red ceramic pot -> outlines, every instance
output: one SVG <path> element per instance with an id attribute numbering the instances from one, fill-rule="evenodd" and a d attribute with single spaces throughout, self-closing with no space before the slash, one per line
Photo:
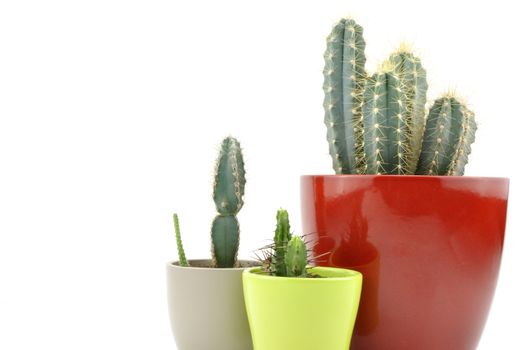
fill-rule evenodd
<path id="1" fill-rule="evenodd" d="M 476 348 L 487 318 L 498 276 L 504 239 L 509 180 L 504 178 L 367 175 L 332 175 L 328 176 L 303 176 L 301 180 L 303 230 L 307 234 L 312 233 L 315 237 L 312 249 L 318 265 L 348 268 L 360 271 L 364 276 L 362 297 L 351 346 L 353 350 L 468 350 Z"/>

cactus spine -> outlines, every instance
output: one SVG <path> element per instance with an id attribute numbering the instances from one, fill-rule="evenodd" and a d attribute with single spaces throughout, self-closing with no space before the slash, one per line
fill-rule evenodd
<path id="1" fill-rule="evenodd" d="M 243 200 L 245 184 L 245 174 L 243 156 L 239 142 L 234 137 L 228 137 L 223 140 L 216 164 L 216 169 L 214 178 L 213 197 L 218 214 L 213 221 L 211 232 L 212 250 L 213 263 L 214 267 L 234 267 L 237 262 L 237 255 L 239 244 L 239 225 L 236 215 L 243 205 Z"/>
<path id="2" fill-rule="evenodd" d="M 305 243 L 301 237 L 297 236 L 293 236 L 289 242 L 287 246 L 287 250 L 285 255 L 286 275 L 288 277 L 307 277 L 307 271 L 306 267 L 308 262 L 307 257 L 307 251 Z"/>
<path id="3" fill-rule="evenodd" d="M 274 253 L 272 259 L 271 270 L 278 276 L 286 276 L 287 274 L 286 266 L 285 261 L 285 257 L 288 245 L 291 238 L 290 228 L 288 212 L 286 210 L 280 209 L 277 213 L 276 217 L 277 223 L 274 239 Z"/>
<path id="4" fill-rule="evenodd" d="M 189 265 L 187 260 L 185 254 L 182 242 L 179 224 L 178 214 L 173 214 L 173 219 L 176 237 L 176 241 L 178 253 L 179 261 L 179 265 L 183 267 L 188 267 Z"/>
<path id="5" fill-rule="evenodd" d="M 464 168 L 468 160 L 468 155 L 471 150 L 471 145 L 475 138 L 476 126 L 473 113 L 464 105 L 451 93 L 448 93 L 435 101 L 428 115 L 426 125 L 422 150 L 417 171 L 417 174 L 428 175 L 463 175 Z"/>
<path id="6" fill-rule="evenodd" d="M 363 143 L 362 114 L 361 108 L 363 99 L 364 84 L 366 79 L 365 64 L 366 60 L 364 51 L 365 47 L 365 42 L 362 35 L 363 29 L 351 19 L 342 19 L 333 29 L 327 40 L 327 49 L 325 53 L 324 84 L 325 98 L 324 102 L 325 116 L 330 153 L 333 159 L 333 167 L 337 174 L 356 173 L 361 173 L 364 163 Z"/>
<path id="7" fill-rule="evenodd" d="M 327 48 L 325 53 L 324 90 L 325 123 L 327 127 L 327 138 L 335 172 L 339 174 L 391 174 L 462 175 L 470 153 L 476 127 L 473 113 L 465 107 L 453 102 L 453 109 L 441 111 L 434 105 L 430 111 L 428 124 L 425 117 L 426 96 L 428 88 L 426 73 L 419 58 L 412 53 L 404 44 L 386 60 L 379 71 L 368 77 L 364 69 L 366 59 L 364 54 L 365 44 L 362 27 L 351 19 L 342 19 L 333 28 L 327 39 Z M 433 129 L 442 126 L 454 134 L 437 137 L 444 131 Z M 445 140 L 449 140 L 445 146 L 436 144 L 438 139 Z"/>

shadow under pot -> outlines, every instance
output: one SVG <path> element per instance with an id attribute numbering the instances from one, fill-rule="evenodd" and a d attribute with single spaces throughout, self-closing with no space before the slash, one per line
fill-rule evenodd
<path id="1" fill-rule="evenodd" d="M 173 334 L 178 350 L 248 350 L 252 349 L 250 333 L 244 303 L 242 281 L 242 273 L 245 268 L 257 266 L 258 263 L 250 261 L 239 261 L 239 268 L 211 268 L 212 264 L 211 260 L 189 260 L 190 267 L 181 267 L 178 262 L 167 263 L 167 285 L 169 313 Z"/>

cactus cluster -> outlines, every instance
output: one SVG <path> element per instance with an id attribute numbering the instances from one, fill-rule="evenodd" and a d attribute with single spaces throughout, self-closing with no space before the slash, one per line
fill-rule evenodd
<path id="1" fill-rule="evenodd" d="M 276 216 L 277 224 L 274 239 L 274 243 L 270 246 L 271 252 L 265 252 L 264 256 L 270 260 L 270 264 L 263 261 L 264 271 L 274 276 L 289 277 L 315 277 L 307 271 L 308 259 L 306 244 L 302 237 L 291 234 L 290 230 L 289 217 L 288 212 L 283 209 L 279 209 Z M 264 250 L 270 248 L 266 247 Z"/>
<path id="2" fill-rule="evenodd" d="M 428 85 L 425 72 L 420 59 L 404 44 L 386 60 L 374 74 L 368 75 L 365 70 L 366 61 L 363 28 L 352 19 L 342 19 L 333 28 L 327 39 L 324 74 L 324 93 L 325 123 L 327 127 L 327 138 L 335 172 L 339 174 L 376 174 L 463 175 L 476 129 L 474 114 L 451 92 L 436 100 L 427 115 L 425 107 Z"/>
<path id="3" fill-rule="evenodd" d="M 239 141 L 232 137 L 226 137 L 222 142 L 218 158 L 216 162 L 214 179 L 213 196 L 217 212 L 217 216 L 213 220 L 211 231 L 211 246 L 213 267 L 224 268 L 231 268 L 237 266 L 237 256 L 239 245 L 239 236 L 240 230 L 238 221 L 236 215 L 243 206 L 243 198 L 245 191 L 245 173 L 243 157 Z M 178 216 L 174 214 L 174 222 L 180 266 L 189 266 L 184 251 L 180 232 Z"/>

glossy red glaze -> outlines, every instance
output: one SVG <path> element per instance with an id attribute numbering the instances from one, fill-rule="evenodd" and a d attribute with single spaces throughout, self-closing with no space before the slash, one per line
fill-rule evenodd
<path id="1" fill-rule="evenodd" d="M 504 239 L 509 180 L 501 178 L 365 175 L 333 175 L 329 176 L 303 176 L 301 182 L 303 233 L 313 233 L 318 239 L 312 247 L 315 256 L 330 252 L 317 260 L 318 265 L 350 268 L 360 271 L 364 277 L 363 291 L 351 347 L 355 350 L 470 350 L 476 348 L 485 324 L 497 281 Z"/>

